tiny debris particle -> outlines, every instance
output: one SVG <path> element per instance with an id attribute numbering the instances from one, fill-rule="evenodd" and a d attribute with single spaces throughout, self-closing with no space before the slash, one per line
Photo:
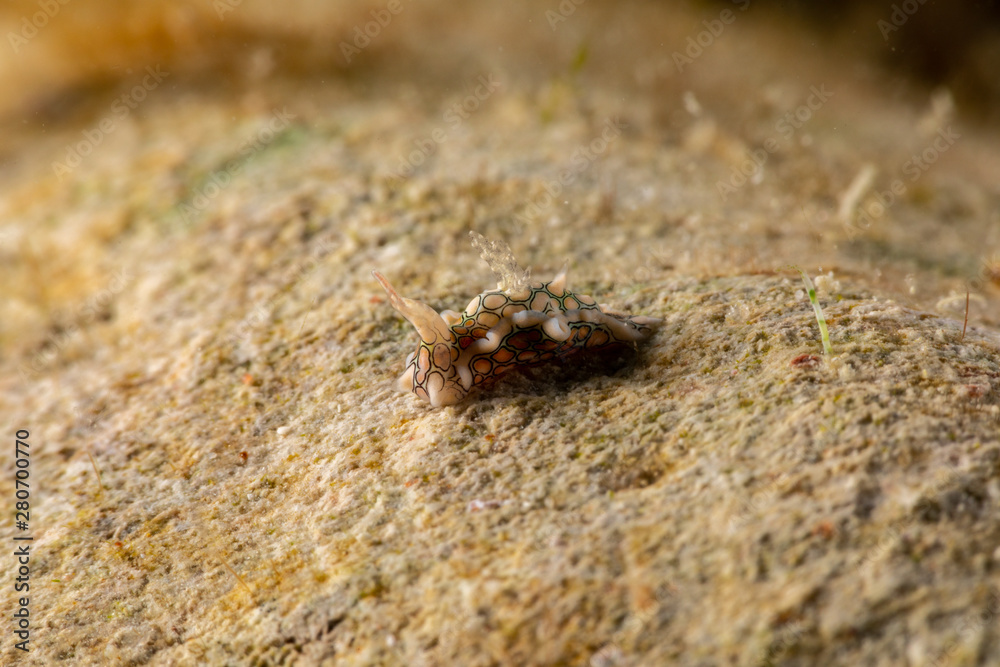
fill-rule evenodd
<path id="1" fill-rule="evenodd" d="M 981 384 L 967 384 L 963 387 L 968 398 L 975 399 L 983 398 L 990 390 L 990 386 Z"/>
<path id="2" fill-rule="evenodd" d="M 790 366 L 797 368 L 813 368 L 819 365 L 821 359 L 815 355 L 809 354 L 801 354 L 790 361 Z"/>
<path id="3" fill-rule="evenodd" d="M 501 501 L 494 499 L 486 500 L 474 499 L 468 503 L 467 511 L 471 512 L 475 512 L 487 509 L 494 509 L 499 507 L 503 504 Z"/>
<path id="4" fill-rule="evenodd" d="M 831 521 L 827 520 L 823 520 L 814 527 L 813 532 L 814 535 L 823 537 L 823 538 L 828 540 L 835 534 L 835 529 Z"/>

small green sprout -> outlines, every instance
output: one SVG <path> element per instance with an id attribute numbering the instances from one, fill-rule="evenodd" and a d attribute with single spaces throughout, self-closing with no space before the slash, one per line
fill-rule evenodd
<path id="1" fill-rule="evenodd" d="M 824 353 L 828 355 L 832 354 L 832 349 L 829 338 L 829 334 L 824 315 L 818 301 L 814 284 L 806 273 L 797 266 L 791 266 L 790 268 L 797 270 L 801 275 L 807 290 L 808 296 L 814 310 L 815 314 L 820 330 L 824 349 Z"/>

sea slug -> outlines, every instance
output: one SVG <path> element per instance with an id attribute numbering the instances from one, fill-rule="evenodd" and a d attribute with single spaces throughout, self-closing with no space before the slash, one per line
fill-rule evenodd
<path id="1" fill-rule="evenodd" d="M 492 380 L 517 366 L 535 365 L 569 353 L 643 341 L 650 337 L 660 319 L 612 312 L 589 296 L 573 293 L 566 289 L 566 268 L 548 283 L 530 282 L 529 272 L 520 270 L 506 243 L 488 240 L 471 231 L 473 241 L 499 278 L 497 288 L 474 297 L 463 313 L 447 310 L 438 313 L 424 303 L 400 296 L 384 276 L 376 271 L 371 272 L 386 291 L 391 305 L 415 327 L 420 337 L 419 347 L 407 358 L 405 370 L 397 382 L 401 391 L 410 391 L 437 407 L 458 403 L 476 386 Z"/>

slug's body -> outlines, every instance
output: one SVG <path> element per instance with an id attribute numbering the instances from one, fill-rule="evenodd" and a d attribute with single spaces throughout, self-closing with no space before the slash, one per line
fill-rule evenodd
<path id="1" fill-rule="evenodd" d="M 410 391 L 437 407 L 458 403 L 476 386 L 501 375 L 516 366 L 534 365 L 580 349 L 594 349 L 643 341 L 651 335 L 659 319 L 606 312 L 590 296 L 574 294 L 565 288 L 565 270 L 549 283 L 531 283 L 485 292 L 473 299 L 462 314 L 447 310 L 439 314 L 422 302 L 401 297 L 380 273 L 372 271 L 388 295 L 392 306 L 414 325 L 421 339 L 418 349 L 408 357 L 405 370 L 397 384 L 402 391 Z"/>

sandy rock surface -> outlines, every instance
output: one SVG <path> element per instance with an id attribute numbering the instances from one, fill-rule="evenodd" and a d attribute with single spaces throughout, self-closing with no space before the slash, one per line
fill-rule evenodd
<path id="1" fill-rule="evenodd" d="M 31 535 L 30 653 L 19 652 L 5 629 L 2 664 L 659 665 L 983 665 L 1000 663 L 1000 142 L 994 127 L 967 118 L 949 95 L 898 82 L 870 62 L 737 4 L 724 30 L 688 64 L 675 58 L 727 5 L 614 5 L 591 1 L 554 23 L 541 5 L 406 4 L 365 48 L 342 49 L 382 6 L 296 4 L 282 23 L 265 4 L 229 3 L 225 12 L 181 2 L 135 9 L 88 59 L 78 61 L 69 34 L 101 16 L 69 4 L 0 71 L 0 89 L 20 94 L 5 106 L 0 144 L 0 416 L 8 442 L 0 454 L 0 503 L 15 503 L 15 432 L 30 431 L 31 529 L 18 532 L 11 510 L 0 521 L 3 535 Z M 535 278 L 547 281 L 568 261 L 570 287 L 621 310 L 664 319 L 649 343 L 516 372 L 454 407 L 433 409 L 393 386 L 417 340 L 369 273 L 377 268 L 406 296 L 456 311 L 496 282 L 467 239 L 470 229 L 506 241 Z M 802 281 L 792 264 L 815 279 L 834 353 L 827 355 Z M 0 594 L 5 618 L 20 607 L 11 576 Z M 32 5 L 15 3 L 4 19 L 16 26 Z"/>

